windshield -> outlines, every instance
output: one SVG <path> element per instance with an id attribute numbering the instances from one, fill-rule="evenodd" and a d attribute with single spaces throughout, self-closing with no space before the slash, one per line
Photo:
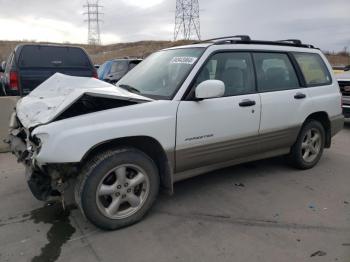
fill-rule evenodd
<path id="1" fill-rule="evenodd" d="M 163 99 L 167 100 L 171 99 L 187 76 L 193 66 L 202 54 L 204 52 L 204 48 L 182 48 L 180 49 L 165 50 L 154 53 L 136 67 L 118 82 L 118 86 L 131 88 L 138 91 L 142 95 L 150 97 L 154 99 Z"/>

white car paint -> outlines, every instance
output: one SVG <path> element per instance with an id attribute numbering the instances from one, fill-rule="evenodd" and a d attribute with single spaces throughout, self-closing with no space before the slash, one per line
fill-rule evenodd
<path id="1" fill-rule="evenodd" d="M 39 164 L 52 163 L 79 162 L 90 149 L 102 142 L 117 138 L 136 136 L 147 136 L 153 138 L 159 142 L 165 151 L 173 151 L 175 146 L 176 112 L 178 105 L 178 101 L 153 101 L 153 102 L 137 104 L 129 106 L 107 110 L 79 116 L 37 127 L 32 133 L 42 139 L 42 147 L 36 158 Z"/>
<path id="2" fill-rule="evenodd" d="M 39 125 L 48 123 L 82 96 L 85 94 L 93 96 L 101 96 L 124 100 L 137 101 L 151 101 L 151 99 L 135 94 L 129 92 L 123 89 L 94 78 L 80 77 L 70 76 L 59 73 L 57 73 L 44 82 L 35 89 L 27 96 L 21 99 L 17 104 L 16 108 L 17 115 L 23 126 L 27 128 L 33 127 Z"/>

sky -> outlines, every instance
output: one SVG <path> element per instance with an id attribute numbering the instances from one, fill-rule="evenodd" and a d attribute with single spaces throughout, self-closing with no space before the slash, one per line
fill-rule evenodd
<path id="1" fill-rule="evenodd" d="M 296 38 L 319 47 L 323 50 L 332 51 L 341 51 L 346 47 L 350 50 L 350 0 L 199 0 L 202 39 L 231 35 L 248 34 L 254 39 L 265 40 L 274 40 Z M 85 0 L 0 0 L 0 40 L 30 40 L 54 42 L 87 43 L 87 25 L 84 21 L 84 8 Z M 177 0 L 101 0 L 104 21 L 101 25 L 101 39 L 103 44 L 148 40 L 173 40 L 175 4 Z"/>

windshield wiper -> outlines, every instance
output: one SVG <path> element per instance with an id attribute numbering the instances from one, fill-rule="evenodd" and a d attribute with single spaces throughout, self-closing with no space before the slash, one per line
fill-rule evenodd
<path id="1" fill-rule="evenodd" d="M 120 84 L 122 85 L 117 85 L 120 87 L 128 91 L 133 93 L 140 94 L 141 92 L 137 89 L 129 85 L 125 84 Z"/>

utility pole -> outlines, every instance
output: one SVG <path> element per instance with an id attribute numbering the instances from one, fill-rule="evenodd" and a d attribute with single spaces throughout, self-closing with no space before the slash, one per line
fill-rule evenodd
<path id="1" fill-rule="evenodd" d="M 101 45 L 100 28 L 100 23 L 102 22 L 101 17 L 103 13 L 99 12 L 102 7 L 99 3 L 101 1 L 97 0 L 87 0 L 86 4 L 84 5 L 83 6 L 86 11 L 84 14 L 88 18 L 84 21 L 88 23 L 88 44 L 93 45 Z"/>
<path id="2" fill-rule="evenodd" d="M 188 40 L 196 39 L 201 40 L 200 28 L 199 5 L 198 0 L 176 0 L 175 22 L 174 37 L 174 41 L 181 39 Z"/>

